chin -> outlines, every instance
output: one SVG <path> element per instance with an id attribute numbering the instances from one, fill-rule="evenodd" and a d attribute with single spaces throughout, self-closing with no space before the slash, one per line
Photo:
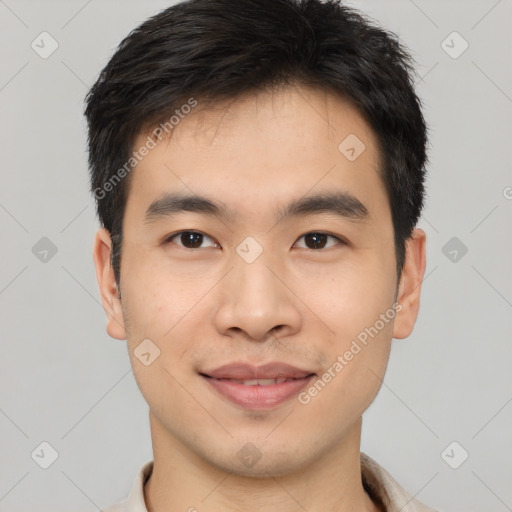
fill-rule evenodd
<path id="1" fill-rule="evenodd" d="M 270 447 L 259 449 L 257 445 L 247 441 L 240 449 L 234 451 L 232 457 L 226 458 L 225 454 L 219 454 L 219 457 L 211 457 L 209 462 L 213 465 L 224 471 L 241 477 L 256 478 L 262 478 L 281 477 L 300 470 L 311 462 L 305 457 L 301 459 L 298 455 L 296 450 L 291 449 L 286 452 L 278 449 Z"/>

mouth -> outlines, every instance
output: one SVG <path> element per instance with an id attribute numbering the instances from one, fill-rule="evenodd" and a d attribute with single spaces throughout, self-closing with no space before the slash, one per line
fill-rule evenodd
<path id="1" fill-rule="evenodd" d="M 302 377 L 287 377 L 250 379 L 216 378 L 203 373 L 198 374 L 203 378 L 216 395 L 228 400 L 233 403 L 245 409 L 254 410 L 269 410 L 278 406 L 300 393 L 309 383 L 316 374 L 310 373 Z"/>
<path id="2" fill-rule="evenodd" d="M 275 378 L 253 379 L 249 379 L 245 380 L 228 378 L 215 378 L 205 374 L 200 373 L 200 375 L 206 378 L 225 381 L 233 382 L 239 384 L 247 386 L 266 386 L 278 384 L 300 380 L 314 376 L 315 374 L 312 373 L 300 378 L 289 377 L 287 378 Z"/>

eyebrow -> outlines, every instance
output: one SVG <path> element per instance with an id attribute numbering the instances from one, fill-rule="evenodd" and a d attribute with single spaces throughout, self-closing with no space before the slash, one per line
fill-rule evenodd
<path id="1" fill-rule="evenodd" d="M 324 213 L 330 213 L 349 220 L 360 221 L 368 220 L 369 211 L 361 201 L 348 192 L 339 191 L 330 193 L 323 193 L 309 196 L 305 196 L 291 202 L 283 207 L 279 207 L 276 212 L 276 222 L 280 222 L 286 218 Z M 234 213 L 227 208 L 225 204 L 215 201 L 203 196 L 193 194 L 173 193 L 167 193 L 152 202 L 146 211 L 144 220 L 146 224 L 151 224 L 159 220 L 184 212 L 192 212 L 228 220 L 235 217 Z"/>

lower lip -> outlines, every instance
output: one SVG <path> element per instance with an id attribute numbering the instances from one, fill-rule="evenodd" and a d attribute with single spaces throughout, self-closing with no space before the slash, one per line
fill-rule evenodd
<path id="1" fill-rule="evenodd" d="M 246 385 L 227 380 L 203 377 L 216 391 L 234 403 L 248 409 L 260 410 L 269 409 L 282 403 L 298 393 L 307 386 L 313 376 L 292 380 L 291 381 L 262 386 L 256 385 Z"/>

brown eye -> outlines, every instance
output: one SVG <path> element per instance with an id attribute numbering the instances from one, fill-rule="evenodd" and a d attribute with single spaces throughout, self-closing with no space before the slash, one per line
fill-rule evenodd
<path id="1" fill-rule="evenodd" d="M 337 243 L 332 243 L 328 245 L 329 238 L 339 243 L 343 243 L 343 241 L 337 237 L 325 233 L 317 232 L 312 232 L 304 235 L 298 240 L 304 239 L 305 248 L 310 249 L 321 249 L 328 248 L 332 246 L 337 245 Z"/>
<path id="2" fill-rule="evenodd" d="M 217 245 L 211 238 L 204 234 L 199 232 L 193 231 L 182 231 L 173 235 L 166 240 L 167 243 L 174 243 L 185 248 L 190 249 L 194 249 L 201 248 L 202 244 L 207 240 L 214 242 L 208 247 L 214 247 Z"/>

